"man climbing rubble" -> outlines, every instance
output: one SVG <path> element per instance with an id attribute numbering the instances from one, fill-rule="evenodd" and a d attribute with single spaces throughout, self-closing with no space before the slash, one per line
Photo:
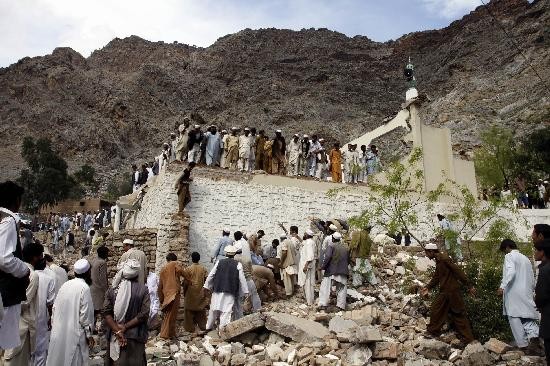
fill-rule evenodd
<path id="1" fill-rule="evenodd" d="M 436 267 L 434 275 L 432 279 L 427 286 L 421 289 L 421 295 L 425 297 L 428 295 L 429 291 L 439 284 L 439 292 L 432 304 L 430 310 L 430 322 L 427 328 L 429 336 L 438 336 L 447 319 L 453 323 L 454 327 L 467 344 L 474 340 L 471 326 L 467 317 L 465 303 L 461 291 L 460 283 L 468 287 L 470 295 L 475 296 L 475 288 L 471 286 L 464 272 L 452 261 L 448 255 L 440 252 L 436 244 L 429 243 L 424 247 L 426 256 L 436 261 Z"/>

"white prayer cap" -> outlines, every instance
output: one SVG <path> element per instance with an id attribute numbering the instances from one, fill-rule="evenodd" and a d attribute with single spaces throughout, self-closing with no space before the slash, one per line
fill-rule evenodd
<path id="1" fill-rule="evenodd" d="M 140 263 L 134 259 L 128 259 L 124 264 L 122 270 L 122 274 L 125 279 L 132 279 L 138 276 L 140 267 Z"/>
<path id="2" fill-rule="evenodd" d="M 134 241 L 131 239 L 125 239 L 123 242 L 123 244 L 132 245 L 134 245 Z"/>
<path id="3" fill-rule="evenodd" d="M 231 130 L 237 130 L 237 127 L 231 127 Z"/>
<path id="4" fill-rule="evenodd" d="M 437 244 L 431 243 L 427 243 L 429 244 L 426 244 L 424 249 L 427 250 L 438 250 Z"/>
<path id="5" fill-rule="evenodd" d="M 195 128 L 200 128 L 200 125 L 199 124 L 195 124 L 194 127 Z"/>
<path id="6" fill-rule="evenodd" d="M 232 255 L 236 254 L 237 250 L 238 249 L 234 246 L 230 245 L 224 248 L 224 253 L 227 255 Z"/>
<path id="7" fill-rule="evenodd" d="M 245 126 L 244 131 L 250 131 L 250 130 L 247 126 L 246 128 Z"/>
<path id="8" fill-rule="evenodd" d="M 342 236 L 339 232 L 336 232 L 332 235 L 333 239 L 337 240 L 339 240 L 343 237 Z"/>
<path id="9" fill-rule="evenodd" d="M 227 130 L 223 129 L 225 130 L 220 131 L 223 133 L 227 133 Z"/>
<path id="10" fill-rule="evenodd" d="M 224 227 L 222 231 L 226 233 L 230 233 L 230 229 L 226 227 L 225 228 Z"/>
<path id="11" fill-rule="evenodd" d="M 173 132 L 171 132 L 170 134 L 171 136 L 175 136 L 177 135 Z"/>
<path id="12" fill-rule="evenodd" d="M 294 137 L 299 137 L 299 135 L 298 134 L 294 134 Z"/>
<path id="13" fill-rule="evenodd" d="M 339 229 L 333 224 L 332 223 L 329 227 L 330 230 L 336 231 Z"/>
<path id="14" fill-rule="evenodd" d="M 282 130 L 279 129 L 275 131 L 278 133 L 282 133 Z"/>
<path id="15" fill-rule="evenodd" d="M 326 141 L 322 138 L 321 138 L 317 141 L 322 142 Z"/>
<path id="16" fill-rule="evenodd" d="M 74 273 L 77 274 L 82 274 L 87 272 L 90 268 L 90 263 L 85 259 L 80 259 L 76 261 L 74 265 Z"/>
<path id="17" fill-rule="evenodd" d="M 303 138 L 308 138 L 309 137 L 306 133 L 305 135 L 304 133 Z"/>
<path id="18" fill-rule="evenodd" d="M 310 236 L 314 236 L 314 234 L 312 230 L 311 229 L 307 229 L 305 232 L 306 234 Z"/>
<path id="19" fill-rule="evenodd" d="M 548 184 L 549 183 L 546 179 L 543 183 Z"/>

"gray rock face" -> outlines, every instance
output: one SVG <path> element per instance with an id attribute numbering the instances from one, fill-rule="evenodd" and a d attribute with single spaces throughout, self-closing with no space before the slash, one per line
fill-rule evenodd
<path id="1" fill-rule="evenodd" d="M 192 116 L 192 123 L 217 124 L 227 129 L 234 122 L 271 131 L 275 125 L 282 128 L 287 138 L 295 133 L 316 133 L 326 139 L 328 144 L 338 140 L 342 143 L 380 125 L 385 117 L 395 113 L 404 99 L 405 85 L 400 73 L 409 55 L 413 58 L 420 91 L 427 93 L 431 100 L 424 115 L 427 123 L 451 128 L 453 141 L 459 142 L 457 149 L 468 149 L 477 143 L 478 131 L 494 123 L 513 126 L 521 133 L 537 123 L 547 108 L 547 89 L 528 65 L 534 65 L 542 75 L 550 49 L 545 25 L 550 17 L 546 1 L 538 1 L 533 7 L 526 1 L 491 1 L 491 11 L 507 29 L 515 43 L 522 45 L 527 61 L 515 56 L 518 51 L 482 6 L 444 29 L 412 33 L 390 42 L 373 42 L 367 35 L 352 37 L 324 29 L 295 31 L 274 29 L 246 30 L 222 37 L 208 48 L 198 48 L 178 43 L 150 42 L 135 36 L 114 40 L 87 58 L 68 48 L 57 48 L 48 56 L 27 58 L 0 71 L 0 119 L 5 126 L 12 126 L 18 133 L 10 133 L 10 128 L 0 131 L 1 146 L 0 157 L 0 180 L 17 177 L 23 160 L 13 159 L 24 135 L 50 137 L 72 167 L 85 163 L 90 156 L 102 182 L 126 170 L 129 156 L 138 161 L 150 160 L 183 116 Z M 399 135 L 381 141 L 382 157 L 389 156 L 401 146 Z"/>
<path id="2" fill-rule="evenodd" d="M 353 366 L 361 366 L 369 364 L 372 357 L 372 351 L 368 347 L 356 345 L 351 348 L 347 351 L 346 361 L 348 365 Z"/>
<path id="3" fill-rule="evenodd" d="M 329 330 L 321 324 L 310 320 L 301 318 L 288 314 L 268 312 L 266 315 L 265 327 L 270 330 L 298 342 L 312 342 L 317 341 L 330 334 Z"/>

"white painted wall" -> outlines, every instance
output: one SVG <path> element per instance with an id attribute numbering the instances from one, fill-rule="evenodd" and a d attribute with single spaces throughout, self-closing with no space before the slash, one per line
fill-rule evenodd
<path id="1" fill-rule="evenodd" d="M 315 217 L 323 219 L 336 218 L 348 218 L 358 214 L 368 206 L 368 190 L 362 187 L 353 187 L 340 192 L 335 198 L 329 198 L 326 193 L 328 189 L 345 185 L 317 182 L 277 176 L 255 175 L 249 182 L 225 178 L 223 170 L 210 179 L 201 175 L 201 169 L 197 169 L 191 187 L 192 200 L 186 209 L 191 219 L 189 234 L 191 249 L 199 252 L 204 262 L 208 261 L 212 250 L 225 226 L 233 231 L 242 230 L 252 233 L 262 228 L 266 233 L 263 244 L 268 244 L 282 233 L 277 223 L 282 222 L 287 228 L 291 225 L 297 225 L 301 233 L 309 227 L 308 217 Z M 151 188 L 144 198 L 141 211 L 137 214 L 135 228 L 155 228 L 162 231 L 169 214 L 177 212 L 177 197 L 172 187 L 180 173 L 168 170 L 160 183 Z M 527 223 L 515 222 L 517 235 L 522 238 L 528 238 L 533 223 L 550 223 L 550 210 L 522 210 Z M 419 206 L 420 221 L 425 222 L 417 231 L 421 239 L 429 239 L 438 220 L 427 212 L 425 208 Z M 436 212 L 448 213 L 449 205 L 441 204 L 436 208 Z M 501 216 L 511 220 L 511 213 L 502 211 Z M 159 245 L 168 246 L 169 242 L 160 241 Z M 157 248 L 161 252 L 165 252 L 167 248 Z"/>

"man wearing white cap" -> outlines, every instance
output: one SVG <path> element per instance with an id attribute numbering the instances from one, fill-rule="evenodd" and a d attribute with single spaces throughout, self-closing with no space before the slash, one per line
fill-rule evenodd
<path id="1" fill-rule="evenodd" d="M 324 262 L 324 256 L 325 252 L 330 244 L 332 243 L 332 235 L 339 230 L 338 229 L 332 222 L 328 227 L 327 234 L 319 247 L 319 251 L 318 256 L 321 266 Z"/>
<path id="2" fill-rule="evenodd" d="M 220 135 L 217 131 L 217 126 L 211 126 L 205 135 L 206 144 L 205 157 L 206 162 L 207 166 L 215 166 L 219 165 L 220 161 L 219 162 L 221 143 L 221 139 Z"/>
<path id="3" fill-rule="evenodd" d="M 337 298 L 336 306 L 345 311 L 346 307 L 347 285 L 349 258 L 349 249 L 345 244 L 341 242 L 342 235 L 336 232 L 329 236 L 331 243 L 327 248 L 321 268 L 324 270 L 324 274 L 319 293 L 319 307 L 325 307 L 329 305 L 331 289 L 333 286 L 336 288 Z"/>
<path id="4" fill-rule="evenodd" d="M 102 312 L 107 326 L 107 339 L 109 343 L 105 357 L 105 365 L 146 365 L 145 344 L 148 337 L 147 321 L 149 317 L 150 299 L 147 287 L 137 282 L 140 265 L 137 261 L 131 259 L 125 262 L 122 271 L 122 279 L 117 288 L 110 288 L 106 294 Z"/>
<path id="5" fill-rule="evenodd" d="M 201 146 L 202 141 L 204 136 L 201 130 L 200 125 L 196 124 L 193 130 L 190 131 L 188 135 L 188 162 L 194 162 L 198 164 L 200 160 Z"/>
<path id="6" fill-rule="evenodd" d="M 243 135 L 239 136 L 239 155 L 238 168 L 241 172 L 244 171 L 249 171 L 249 162 L 252 146 L 252 141 L 250 137 L 250 130 L 247 126 L 244 130 Z"/>
<path id="7" fill-rule="evenodd" d="M 295 134 L 292 139 L 288 146 L 287 151 L 287 160 L 288 164 L 287 169 L 287 175 L 292 176 L 298 176 L 299 160 L 301 145 L 299 139 L 299 135 Z"/>
<path id="8" fill-rule="evenodd" d="M 206 329 L 211 331 L 219 319 L 219 328 L 228 324 L 231 320 L 234 306 L 236 299 L 240 296 L 248 296 L 248 288 L 244 274 L 242 264 L 233 259 L 237 251 L 234 246 L 230 245 L 224 249 L 227 258 L 222 259 L 217 261 L 207 277 L 203 288 L 212 292 L 211 300 Z"/>
<path id="9" fill-rule="evenodd" d="M 307 305 L 312 305 L 314 302 L 314 291 L 316 267 L 315 243 L 313 239 L 314 234 L 312 230 L 308 229 L 304 235 L 304 239 L 300 253 L 298 272 L 298 285 L 303 287 Z"/>
<path id="10" fill-rule="evenodd" d="M 92 336 L 92 327 L 94 320 L 94 309 L 89 286 L 91 282 L 90 263 L 85 259 L 81 259 L 74 263 L 75 278 L 66 282 L 60 289 L 53 306 L 51 338 L 48 350 L 47 366 L 69 365 L 74 366 L 87 365 L 89 361 L 89 347 L 93 347 L 94 343 Z"/>
<path id="11" fill-rule="evenodd" d="M 311 177 L 315 177 L 315 175 L 317 168 L 317 154 L 320 152 L 322 148 L 318 140 L 317 135 L 312 135 L 312 139 L 310 143 L 308 154 L 307 153 L 308 163 L 307 176 Z"/>
<path id="12" fill-rule="evenodd" d="M 226 246 L 231 245 L 233 245 L 234 241 L 230 236 L 230 229 L 226 228 L 224 228 L 222 232 L 222 236 L 218 241 L 218 242 L 214 248 L 211 258 L 211 263 L 214 263 L 214 261 L 225 258 L 225 254 L 224 250 Z"/>
<path id="13" fill-rule="evenodd" d="M 140 268 L 138 277 L 138 281 L 141 285 L 145 283 L 146 275 L 146 271 L 147 261 L 146 256 L 144 252 L 134 247 L 135 243 L 132 239 L 125 239 L 123 242 L 123 248 L 125 251 L 120 258 L 117 265 L 117 269 L 120 271 L 123 267 L 124 263 L 129 259 L 133 259 L 140 263 Z M 117 277 L 115 277 L 115 282 L 119 274 L 117 272 Z"/>

